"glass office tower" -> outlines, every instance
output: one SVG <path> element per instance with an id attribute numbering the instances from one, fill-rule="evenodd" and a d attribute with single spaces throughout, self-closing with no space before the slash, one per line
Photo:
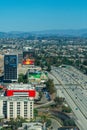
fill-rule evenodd
<path id="1" fill-rule="evenodd" d="M 4 58 L 4 80 L 7 81 L 5 80 L 12 81 L 17 81 L 18 77 L 18 73 L 17 69 L 18 61 L 17 55 L 5 55 Z"/>

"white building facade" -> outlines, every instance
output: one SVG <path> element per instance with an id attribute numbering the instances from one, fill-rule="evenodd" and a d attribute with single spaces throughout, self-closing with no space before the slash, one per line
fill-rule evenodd
<path id="1" fill-rule="evenodd" d="M 21 117 L 27 119 L 33 119 L 34 115 L 33 114 L 34 101 L 31 99 L 23 97 L 9 97 L 11 98 L 7 97 L 4 97 L 0 99 L 0 116 L 4 115 L 4 118 L 11 119 L 12 118 L 16 119 L 14 118 Z"/>

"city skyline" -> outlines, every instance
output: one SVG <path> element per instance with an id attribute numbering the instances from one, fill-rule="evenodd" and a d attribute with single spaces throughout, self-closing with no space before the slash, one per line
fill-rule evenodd
<path id="1" fill-rule="evenodd" d="M 6 32 L 11 31 L 28 31 L 26 32 L 35 31 L 49 30 L 58 29 L 82 29 L 87 28 L 87 17 L 86 19 L 87 7 L 86 9 L 87 1 L 85 0 L 47 0 L 11 0 L 0 0 L 0 31 Z"/>

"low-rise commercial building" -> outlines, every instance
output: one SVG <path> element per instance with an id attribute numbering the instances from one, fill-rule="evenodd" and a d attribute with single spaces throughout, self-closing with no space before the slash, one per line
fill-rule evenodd
<path id="1" fill-rule="evenodd" d="M 5 91 L 6 95 L 6 96 L 10 97 L 8 96 L 14 96 L 25 97 L 29 97 L 34 98 L 36 93 L 35 88 L 33 85 L 29 84 L 24 84 L 12 83 L 14 84 L 10 84 L 7 88 L 6 93 Z"/>
<path id="2" fill-rule="evenodd" d="M 23 123 L 21 128 L 17 129 L 20 130 L 24 130 L 26 128 L 28 130 L 46 130 L 45 125 L 41 124 L 43 123 L 36 122 L 32 122 L 30 123 Z"/>
<path id="3" fill-rule="evenodd" d="M 29 71 L 28 71 L 27 75 L 29 83 L 36 84 L 38 84 L 46 82 L 48 80 L 48 76 L 46 72 L 38 71 L 31 71 L 33 72 Z"/>

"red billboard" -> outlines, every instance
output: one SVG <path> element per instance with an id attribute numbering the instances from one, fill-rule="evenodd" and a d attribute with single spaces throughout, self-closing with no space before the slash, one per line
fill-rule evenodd
<path id="1" fill-rule="evenodd" d="M 9 96 L 7 97 L 12 96 L 18 95 L 16 96 L 22 96 L 22 94 L 29 97 L 35 97 L 36 93 L 36 91 L 34 90 L 7 90 L 6 92 L 6 96 Z"/>
<path id="2" fill-rule="evenodd" d="M 34 65 L 35 60 L 33 59 L 24 59 L 22 63 L 24 65 Z"/>

